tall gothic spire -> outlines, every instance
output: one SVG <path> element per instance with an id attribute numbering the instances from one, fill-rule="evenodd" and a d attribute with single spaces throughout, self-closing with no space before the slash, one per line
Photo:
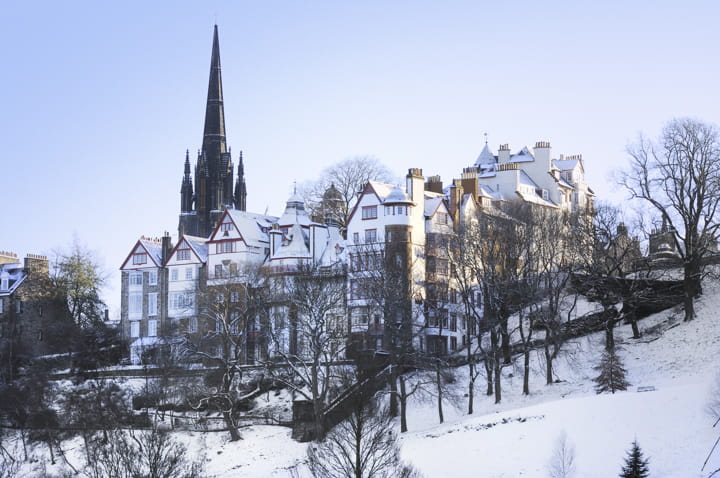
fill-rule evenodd
<path id="1" fill-rule="evenodd" d="M 207 99 L 204 129 L 203 145 L 202 149 L 209 156 L 226 152 L 225 122 L 224 113 L 220 55 L 219 51 L 218 28 L 215 24 L 214 31 Z"/>

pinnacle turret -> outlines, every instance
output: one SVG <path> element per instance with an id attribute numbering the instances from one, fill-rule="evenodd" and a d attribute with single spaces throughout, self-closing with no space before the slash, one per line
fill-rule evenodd
<path id="1" fill-rule="evenodd" d="M 238 174 L 235 186 L 235 192 L 234 196 L 235 204 L 235 208 L 242 211 L 246 211 L 246 198 L 247 194 L 244 175 L 244 168 L 242 152 L 241 150 L 238 161 Z"/>

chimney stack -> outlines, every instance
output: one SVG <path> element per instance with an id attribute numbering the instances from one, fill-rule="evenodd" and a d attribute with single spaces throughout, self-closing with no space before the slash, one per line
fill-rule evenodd
<path id="1" fill-rule="evenodd" d="M 433 192 L 437 193 L 442 194 L 443 188 L 441 177 L 438 175 L 433 176 L 429 176 L 425 184 L 425 191 Z"/>
<path id="2" fill-rule="evenodd" d="M 168 259 L 172 250 L 173 246 L 171 242 L 171 238 L 168 231 L 165 231 L 162 238 L 161 247 L 161 252 L 162 264 L 164 265 Z"/>
<path id="3" fill-rule="evenodd" d="M 509 144 L 501 144 L 498 149 L 498 163 L 504 163 L 508 161 L 510 157 L 510 149 Z"/>

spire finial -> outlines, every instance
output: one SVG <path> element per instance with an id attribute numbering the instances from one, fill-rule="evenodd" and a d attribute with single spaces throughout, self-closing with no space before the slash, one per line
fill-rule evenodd
<path id="1" fill-rule="evenodd" d="M 485 142 L 486 146 L 488 143 L 488 136 L 487 132 L 484 133 Z"/>
<path id="2" fill-rule="evenodd" d="M 296 195 L 297 194 L 296 181 L 294 181 L 293 184 L 293 195 Z"/>

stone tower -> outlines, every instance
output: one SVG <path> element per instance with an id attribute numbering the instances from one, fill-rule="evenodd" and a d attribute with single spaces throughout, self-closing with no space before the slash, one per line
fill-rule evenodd
<path id="1" fill-rule="evenodd" d="M 198 153 L 194 174 L 194 190 L 190 172 L 189 152 L 186 155 L 181 190 L 181 210 L 178 229 L 179 235 L 186 234 L 202 237 L 209 236 L 226 207 L 233 207 L 245 211 L 246 193 L 241 153 L 239 159 L 238 176 L 233 188 L 234 167 L 226 140 L 221 69 L 217 24 L 214 31 L 202 147 Z"/>

